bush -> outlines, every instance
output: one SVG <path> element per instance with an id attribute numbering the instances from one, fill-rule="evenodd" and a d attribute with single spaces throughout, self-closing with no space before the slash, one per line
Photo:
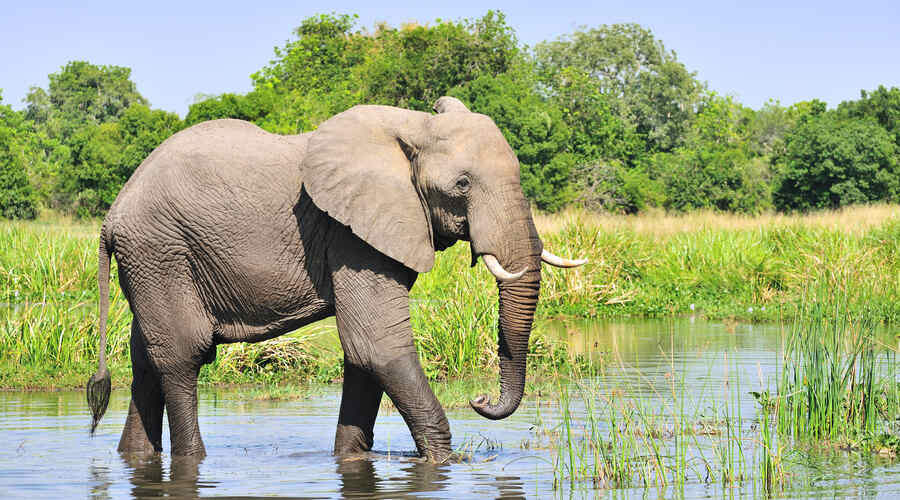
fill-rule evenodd
<path id="1" fill-rule="evenodd" d="M 770 192 L 766 182 L 767 171 L 763 162 L 755 161 L 741 148 L 733 147 L 710 147 L 712 148 L 691 150 L 679 149 L 674 154 L 658 154 L 655 160 L 662 164 L 657 168 L 662 171 L 665 185 L 666 208 L 682 211 L 697 209 L 712 209 L 722 211 L 746 213 L 759 213 L 771 206 Z"/>
<path id="2" fill-rule="evenodd" d="M 595 161 L 577 166 L 574 171 L 574 183 L 577 194 L 575 201 L 590 210 L 633 214 L 652 206 L 660 206 L 664 201 L 663 186 L 657 181 L 651 180 L 643 168 L 626 168 L 619 161 Z"/>
<path id="3" fill-rule="evenodd" d="M 773 158 L 777 173 L 774 201 L 779 210 L 802 210 L 833 208 L 875 201 L 896 201 L 900 192 L 900 184 L 896 145 L 888 132 L 874 121 L 841 117 L 833 111 L 804 117 L 796 127 L 786 135 L 783 147 Z"/>

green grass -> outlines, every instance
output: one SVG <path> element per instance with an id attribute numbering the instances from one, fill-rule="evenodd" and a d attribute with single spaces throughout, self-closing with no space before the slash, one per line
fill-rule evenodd
<path id="1" fill-rule="evenodd" d="M 552 315 L 570 315 L 586 317 L 663 317 L 694 312 L 711 319 L 733 318 L 752 321 L 775 321 L 796 316 L 810 278 L 843 262 L 854 261 L 859 267 L 852 286 L 866 297 L 865 308 L 879 322 L 898 322 L 900 316 L 900 245 L 900 217 L 894 216 L 871 228 L 860 231 L 810 225 L 800 222 L 740 229 L 699 227 L 693 230 L 659 234 L 626 228 L 609 230 L 573 219 L 558 232 L 544 236 L 545 246 L 559 254 L 589 257 L 591 262 L 577 271 L 548 270 L 542 292 L 541 313 Z M 848 305 L 852 310 L 864 304 L 855 296 Z"/>
<path id="2" fill-rule="evenodd" d="M 871 209 L 837 212 L 831 225 L 809 219 L 772 219 L 720 218 L 710 224 L 708 215 L 694 219 L 600 218 L 579 214 L 539 219 L 545 246 L 558 255 L 590 258 L 588 265 L 568 270 L 545 267 L 536 327 L 531 340 L 529 369 L 532 376 L 569 370 L 580 361 L 570 356 L 565 345 L 541 325 L 543 319 L 562 316 L 587 318 L 654 317 L 690 314 L 741 321 L 772 321 L 798 317 L 810 278 L 833 269 L 840 263 L 853 262 L 857 269 L 847 286 L 855 292 L 845 305 L 850 312 L 864 309 L 873 322 L 899 322 L 900 310 L 900 219 L 894 214 L 896 207 L 884 206 L 873 221 Z M 0 301 L 10 305 L 0 308 L 0 387 L 65 387 L 82 385 L 96 363 L 96 287 L 98 222 L 0 222 Z M 432 381 L 495 376 L 498 364 L 496 335 L 497 293 L 493 278 L 481 265 L 471 269 L 468 244 L 460 243 L 439 255 L 433 272 L 421 275 L 412 293 L 411 314 L 413 327 L 425 370 Z M 333 328 L 319 325 L 263 344 L 220 346 L 216 362 L 202 371 L 201 383 L 220 384 L 327 382 L 341 376 L 341 355 Z M 128 384 L 128 341 L 130 313 L 117 285 L 115 264 L 112 269 L 109 355 L 115 384 Z"/>

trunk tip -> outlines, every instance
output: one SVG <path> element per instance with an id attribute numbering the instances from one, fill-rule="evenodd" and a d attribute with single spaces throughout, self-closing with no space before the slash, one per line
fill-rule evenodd
<path id="1" fill-rule="evenodd" d="M 470 401 L 471 406 L 476 406 L 480 407 L 485 406 L 489 404 L 489 399 L 487 395 L 483 394 Z"/>
<path id="2" fill-rule="evenodd" d="M 498 403 L 497 405 L 491 404 L 489 397 L 486 395 L 481 395 L 470 401 L 470 405 L 474 411 L 485 418 L 493 420 L 498 420 L 506 418 L 514 412 L 518 405 L 511 405 Z M 502 403 L 504 398 L 500 398 Z"/>

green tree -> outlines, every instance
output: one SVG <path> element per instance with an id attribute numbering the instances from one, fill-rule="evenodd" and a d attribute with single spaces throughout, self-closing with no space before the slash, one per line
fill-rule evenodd
<path id="1" fill-rule="evenodd" d="M 264 87 L 243 95 L 231 93 L 226 93 L 216 96 L 203 96 L 190 106 L 184 121 L 189 126 L 200 122 L 217 119 L 228 118 L 240 119 L 253 122 L 261 122 L 271 113 L 275 106 L 278 98 L 272 89 Z"/>
<path id="2" fill-rule="evenodd" d="M 582 161 L 573 170 L 575 201 L 589 210 L 634 214 L 649 207 L 662 206 L 665 200 L 664 185 L 658 180 L 649 177 L 643 165 L 629 168 L 617 161 L 599 159 L 592 161 Z"/>
<path id="3" fill-rule="evenodd" d="M 155 148 L 169 137 L 184 128 L 185 124 L 177 115 L 163 110 L 153 109 L 141 104 L 132 104 L 123 113 L 118 123 L 124 137 L 124 146 L 119 172 L 126 181 L 138 166 L 146 159 Z"/>
<path id="4" fill-rule="evenodd" d="M 616 110 L 619 116 L 645 136 L 651 151 L 669 151 L 682 144 L 703 85 L 678 61 L 674 52 L 666 50 L 662 42 L 656 39 L 650 31 L 636 24 L 612 24 L 589 29 L 582 29 L 553 41 L 539 43 L 535 48 L 535 58 L 549 86 L 554 84 L 552 76 L 569 67 L 581 70 L 598 80 L 600 91 L 618 104 Z"/>
<path id="5" fill-rule="evenodd" d="M 808 101 L 802 101 L 795 103 L 788 108 L 788 113 L 791 118 L 796 123 L 809 117 L 817 116 L 823 114 L 827 111 L 827 104 L 819 99 L 813 99 Z"/>
<path id="6" fill-rule="evenodd" d="M 887 88 L 881 85 L 876 90 L 869 92 L 862 90 L 860 100 L 844 102 L 838 106 L 838 113 L 851 118 L 870 118 L 876 121 L 893 136 L 896 144 L 900 147 L 900 88 L 896 87 Z"/>
<path id="7" fill-rule="evenodd" d="M 53 122 L 54 132 L 66 139 L 76 132 L 82 126 L 116 120 L 132 103 L 147 104 L 146 99 L 137 92 L 135 84 L 130 80 L 131 68 L 116 66 L 98 66 L 85 61 L 73 61 L 66 64 L 59 72 L 49 75 L 48 92 L 34 86 L 26 97 L 27 107 L 25 116 L 39 124 Z"/>
<path id="8" fill-rule="evenodd" d="M 352 72 L 365 60 L 367 52 L 373 50 L 374 38 L 359 31 L 356 27 L 356 15 L 325 14 L 305 19 L 294 31 L 297 39 L 275 48 L 275 59 L 262 69 L 250 76 L 254 83 L 254 91 L 247 95 L 243 101 L 234 103 L 237 113 L 228 116 L 248 119 L 256 115 L 253 122 L 271 132 L 289 134 L 312 130 L 329 117 L 363 101 L 360 83 Z M 192 123 L 201 117 L 199 111 L 188 119 Z M 220 113 L 212 117 L 225 117 Z"/>
<path id="9" fill-rule="evenodd" d="M 723 97 L 714 92 L 708 92 L 701 98 L 696 116 L 686 137 L 686 142 L 694 147 L 726 146 L 727 145 L 740 146 L 744 135 L 743 111 L 742 107 L 729 96 Z"/>
<path id="10" fill-rule="evenodd" d="M 37 211 L 36 200 L 26 172 L 26 145 L 27 141 L 23 136 L 27 133 L 23 119 L 21 115 L 2 103 L 2 95 L 0 95 L 0 216 L 7 218 L 34 218 Z"/>
<path id="11" fill-rule="evenodd" d="M 64 202 L 65 206 L 72 207 L 77 214 L 82 217 L 99 216 L 111 205 L 124 182 L 119 167 L 122 162 L 122 151 L 126 142 L 117 122 L 109 122 L 97 125 L 81 127 L 70 140 L 74 163 L 60 174 L 60 195 Z"/>
<path id="12" fill-rule="evenodd" d="M 383 104 L 428 111 L 436 100 L 454 87 L 475 79 L 482 74 L 498 75 L 506 71 L 521 57 L 512 29 L 506 25 L 502 14 L 490 12 L 475 21 L 447 22 L 438 20 L 434 26 L 411 24 L 396 28 L 381 24 L 370 34 L 355 28 L 356 17 L 347 15 L 324 15 L 307 18 L 295 32 L 298 38 L 276 49 L 276 59 L 253 76 L 255 90 L 245 98 L 252 98 L 255 93 L 274 92 L 271 106 L 253 122 L 272 132 L 289 133 L 314 129 L 321 121 L 356 104 Z M 208 116 L 221 117 L 222 112 L 200 114 L 199 109 L 188 121 Z M 240 101 L 230 106 L 248 117 Z M 210 103 L 209 108 L 222 109 L 222 103 Z"/>
<path id="13" fill-rule="evenodd" d="M 665 184 L 665 208 L 681 211 L 700 209 L 747 213 L 757 213 L 771 206 L 769 188 L 765 178 L 767 173 L 765 162 L 752 160 L 743 148 L 715 146 L 706 148 L 682 148 L 673 153 L 660 153 L 653 158 Z"/>
<path id="14" fill-rule="evenodd" d="M 874 121 L 841 117 L 839 113 L 822 111 L 803 116 L 796 127 L 785 136 L 783 148 L 773 158 L 777 174 L 774 201 L 780 210 L 802 210 L 835 208 L 847 205 L 875 201 L 896 201 L 900 192 L 900 169 L 897 159 L 897 146 L 889 133 Z"/>
<path id="15" fill-rule="evenodd" d="M 294 90 L 305 92 L 320 90 L 338 85 L 349 80 L 351 68 L 361 63 L 365 53 L 362 49 L 368 42 L 367 38 L 355 30 L 357 15 L 349 15 L 323 14 L 304 19 L 299 27 L 294 30 L 297 39 L 275 49 L 275 60 L 258 72 L 251 75 L 255 87 L 268 87 L 283 92 Z"/>
<path id="16" fill-rule="evenodd" d="M 658 185 L 649 179 L 642 168 L 634 166 L 641 164 L 646 146 L 642 136 L 616 114 L 611 98 L 602 91 L 601 81 L 581 69 L 569 66 L 551 75 L 543 75 L 544 90 L 549 96 L 549 103 L 561 111 L 561 115 L 571 132 L 565 151 L 573 153 L 575 165 L 571 169 L 571 187 L 576 202 L 589 209 L 633 213 L 658 203 Z"/>
<path id="17" fill-rule="evenodd" d="M 452 88 L 485 75 L 496 76 L 508 71 L 520 60 L 520 52 L 513 30 L 506 24 L 504 14 L 491 11 L 478 20 L 458 22 L 439 21 L 433 27 L 411 24 L 395 29 L 383 25 L 378 28 L 374 36 L 374 47 L 354 74 L 361 84 L 364 102 L 386 104 L 426 111 L 430 110 L 434 102 Z"/>
<path id="18" fill-rule="evenodd" d="M 551 75 L 545 75 L 543 80 L 552 82 L 548 89 L 551 103 L 562 111 L 563 119 L 572 131 L 569 150 L 589 162 L 597 159 L 612 160 L 619 162 L 631 163 L 643 154 L 646 146 L 641 136 L 614 112 L 615 105 L 610 97 L 603 93 L 600 81 L 584 71 L 573 67 L 566 67 Z"/>
<path id="19" fill-rule="evenodd" d="M 755 112 L 751 110 L 747 113 L 746 140 L 751 151 L 757 155 L 769 155 L 773 153 L 777 145 L 785 135 L 796 123 L 796 119 L 792 117 L 789 109 L 784 107 L 777 101 L 770 100 Z"/>
<path id="20" fill-rule="evenodd" d="M 160 110 L 152 110 L 142 104 L 133 104 L 123 112 L 119 120 L 80 128 L 71 141 L 72 165 L 60 174 L 60 193 L 68 206 L 72 206 L 79 216 L 98 216 L 103 214 L 114 201 L 123 184 L 150 153 L 164 140 L 182 128 L 183 124 L 177 115 Z"/>
<path id="21" fill-rule="evenodd" d="M 656 154 L 651 169 L 665 186 L 665 206 L 670 209 L 681 211 L 701 209 L 747 213 L 756 213 L 771 208 L 770 172 L 766 160 L 756 157 L 750 146 L 749 128 L 753 118 L 752 111 L 745 108 L 728 96 L 721 96 L 714 92 L 706 92 L 700 99 L 697 112 L 686 135 L 684 144 L 671 153 Z"/>

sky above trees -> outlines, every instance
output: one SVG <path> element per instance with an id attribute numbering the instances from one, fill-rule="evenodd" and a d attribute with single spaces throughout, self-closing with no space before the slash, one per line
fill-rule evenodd
<path id="1" fill-rule="evenodd" d="M 247 92 L 253 87 L 249 75 L 274 58 L 273 47 L 282 45 L 302 19 L 321 12 L 357 13 L 358 25 L 371 29 L 382 20 L 394 26 L 407 22 L 431 23 L 436 19 L 478 18 L 489 8 L 502 10 L 521 42 L 531 46 L 572 32 L 580 26 L 633 22 L 649 28 L 709 88 L 758 110 L 770 97 L 787 104 L 817 98 L 835 108 L 841 101 L 858 99 L 860 89 L 900 85 L 900 66 L 894 62 L 900 49 L 900 2 L 883 0 L 835 1 L 761 1 L 757 2 L 665 1 L 626 1 L 596 3 L 561 0 L 546 4 L 506 1 L 490 3 L 464 0 L 433 5 L 405 0 L 389 2 L 333 1 L 328 3 L 207 1 L 195 2 L 158 1 L 152 4 L 87 0 L 83 2 L 13 2 L 0 8 L 0 85 L 4 102 L 19 110 L 24 107 L 22 101 L 31 85 L 47 87 L 47 77 L 73 59 L 131 67 L 133 81 L 152 106 L 185 115 L 198 93 Z"/>

